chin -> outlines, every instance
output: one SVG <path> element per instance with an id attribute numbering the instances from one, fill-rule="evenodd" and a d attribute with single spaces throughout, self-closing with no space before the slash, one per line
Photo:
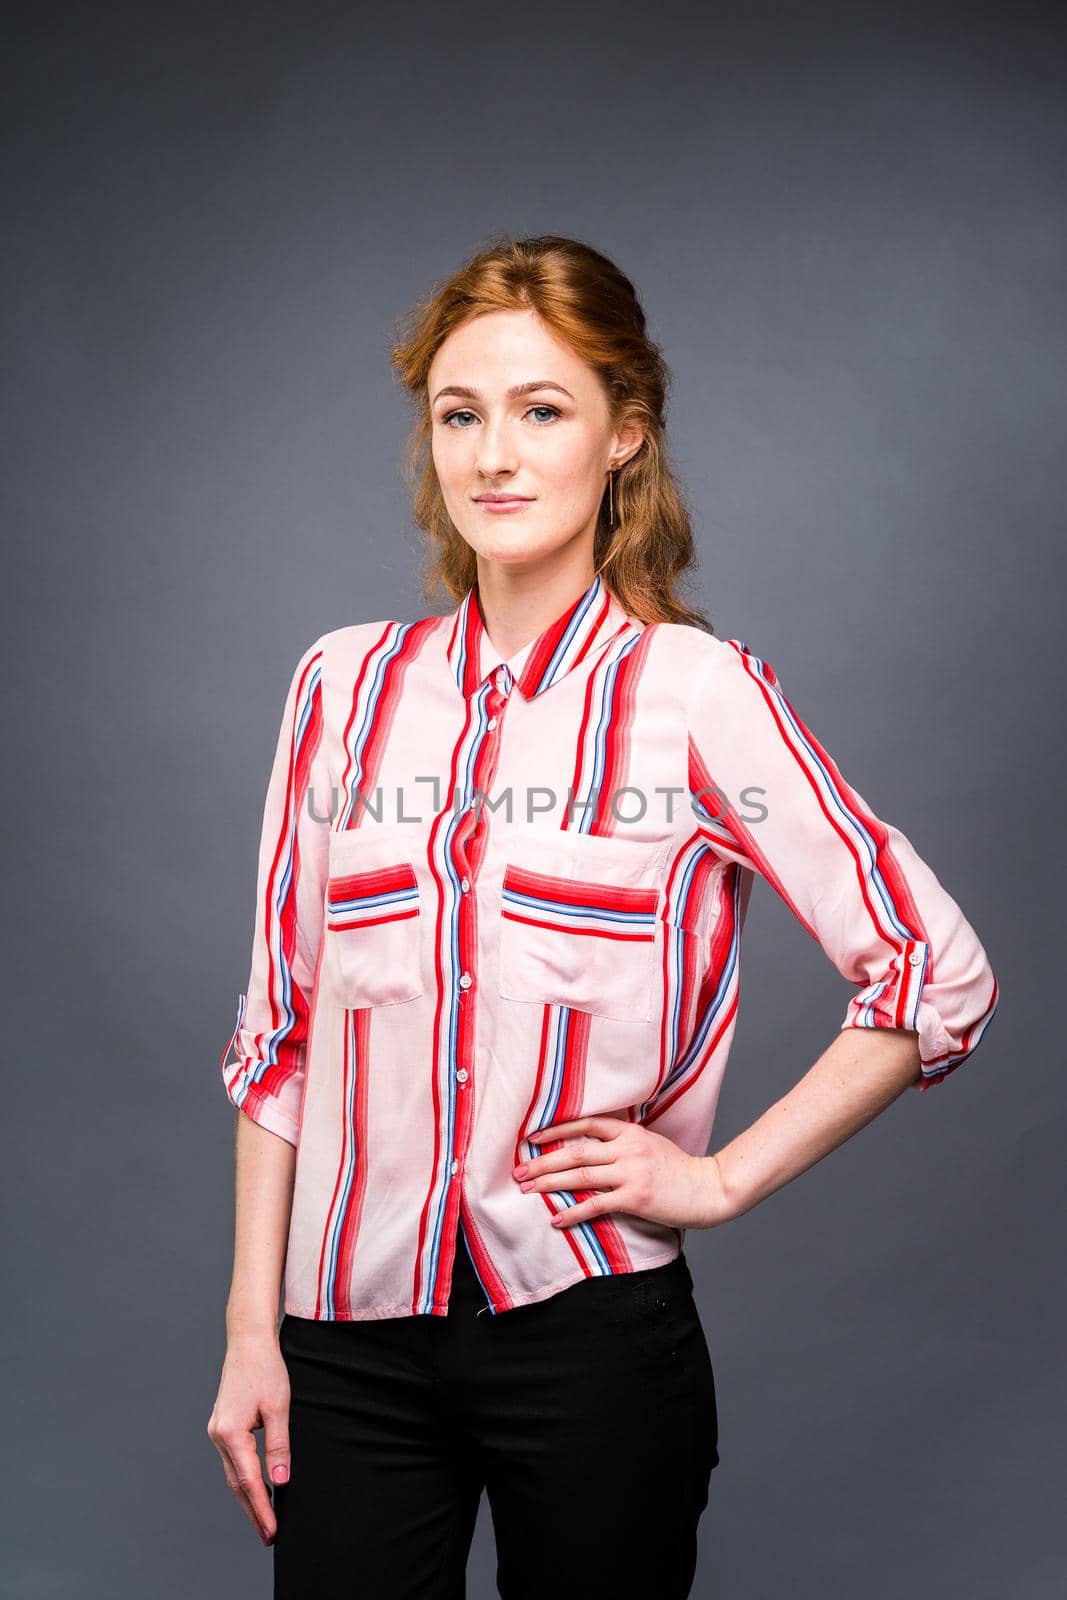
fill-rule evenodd
<path id="1" fill-rule="evenodd" d="M 497 538 L 487 538 L 483 528 L 477 538 L 466 538 L 478 557 L 504 565 L 528 563 L 553 555 L 553 547 L 543 547 L 526 532 L 516 529 L 509 536 L 508 529 L 501 529 Z"/>

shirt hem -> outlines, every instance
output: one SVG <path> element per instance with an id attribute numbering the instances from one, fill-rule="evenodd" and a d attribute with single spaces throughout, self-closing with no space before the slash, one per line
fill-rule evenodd
<path id="1" fill-rule="evenodd" d="M 682 1253 L 680 1248 L 672 1252 L 662 1252 L 646 1259 L 636 1260 L 623 1271 L 610 1274 L 589 1274 L 579 1268 L 548 1284 L 522 1295 L 510 1296 L 505 1303 L 492 1306 L 497 1313 L 540 1302 L 586 1278 L 603 1276 L 620 1277 L 672 1262 Z M 303 1307 L 286 1298 L 283 1309 L 287 1315 L 319 1321 L 352 1321 L 375 1320 L 401 1316 L 444 1315 L 448 1308 L 439 1302 L 426 1311 L 415 1310 L 409 1302 L 381 1307 L 353 1309 L 327 1316 L 314 1307 Z"/>
<path id="2" fill-rule="evenodd" d="M 539 1302 L 589 1277 L 619 1277 L 669 1263 L 681 1255 L 681 1248 L 672 1252 L 660 1253 L 646 1259 L 636 1260 L 623 1271 L 610 1274 L 590 1274 L 579 1268 L 550 1284 L 524 1295 L 510 1296 L 506 1303 L 493 1308 L 499 1312 Z"/>

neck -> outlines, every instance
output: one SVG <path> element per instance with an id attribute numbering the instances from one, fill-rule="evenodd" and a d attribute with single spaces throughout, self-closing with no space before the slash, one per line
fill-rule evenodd
<path id="1" fill-rule="evenodd" d="M 541 570 L 518 571 L 479 559 L 478 591 L 482 620 L 492 644 L 504 659 L 508 659 L 552 624 L 593 583 L 594 571 L 591 560 L 583 553 L 583 559 L 570 562 L 548 576 Z"/>

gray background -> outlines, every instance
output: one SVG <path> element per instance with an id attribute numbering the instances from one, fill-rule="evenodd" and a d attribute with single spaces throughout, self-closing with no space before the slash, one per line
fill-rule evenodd
<path id="1" fill-rule="evenodd" d="M 495 230 L 572 233 L 607 251 L 634 278 L 674 373 L 669 437 L 700 531 L 702 596 L 721 635 L 742 637 L 777 668 L 789 697 L 867 800 L 907 833 L 976 926 L 1003 986 L 999 1013 L 971 1062 L 924 1097 L 911 1091 L 851 1142 L 741 1220 L 687 1241 L 719 1387 L 721 1456 L 701 1530 L 699 1596 L 1032 1597 L 1063 1594 L 1062 1093 L 1062 790 L 1064 67 L 1053 7 L 560 5 L 232 5 L 24 10 L 6 68 L 4 293 L 8 773 L 8 1194 L 2 1594 L 19 1597 L 266 1596 L 271 1560 L 231 1499 L 205 1429 L 220 1372 L 231 1245 L 233 1125 L 217 1066 L 247 974 L 259 813 L 288 677 L 301 649 L 327 627 L 424 612 L 399 461 L 408 416 L 386 361 L 394 317 Z M 757 885 L 747 935 L 741 1019 L 713 1143 L 723 1144 L 799 1078 L 841 1024 L 848 988 L 765 885 Z M 470 1568 L 473 1600 L 494 1594 L 492 1528 L 484 1501 Z"/>

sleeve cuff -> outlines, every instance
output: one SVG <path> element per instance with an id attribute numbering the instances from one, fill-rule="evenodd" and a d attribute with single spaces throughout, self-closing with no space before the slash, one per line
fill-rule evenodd
<path id="1" fill-rule="evenodd" d="M 243 993 L 238 996 L 238 1006 L 235 1026 L 220 1059 L 220 1069 L 226 1094 L 232 1105 L 243 1112 L 259 1125 L 296 1145 L 299 1137 L 299 1119 L 286 1110 L 275 1096 L 265 1092 L 261 1085 L 250 1081 L 256 1062 L 255 1057 L 238 1056 L 236 1063 L 227 1067 L 227 1058 L 240 1038 L 246 1009 L 246 997 Z"/>
<path id="2" fill-rule="evenodd" d="M 232 1103 L 258 1125 L 280 1136 L 296 1147 L 298 1143 L 299 1124 L 271 1097 L 263 1095 L 250 1086 L 239 1102 L 231 1098 Z"/>
<path id="3" fill-rule="evenodd" d="M 905 940 L 883 976 L 854 995 L 849 1002 L 841 1028 L 894 1028 L 917 1032 L 921 1072 L 913 1087 L 922 1091 L 943 1080 L 968 1058 L 973 1048 L 961 1049 L 953 1042 L 937 1009 L 922 997 L 924 979 L 929 960 L 929 945 L 923 941 Z"/>

